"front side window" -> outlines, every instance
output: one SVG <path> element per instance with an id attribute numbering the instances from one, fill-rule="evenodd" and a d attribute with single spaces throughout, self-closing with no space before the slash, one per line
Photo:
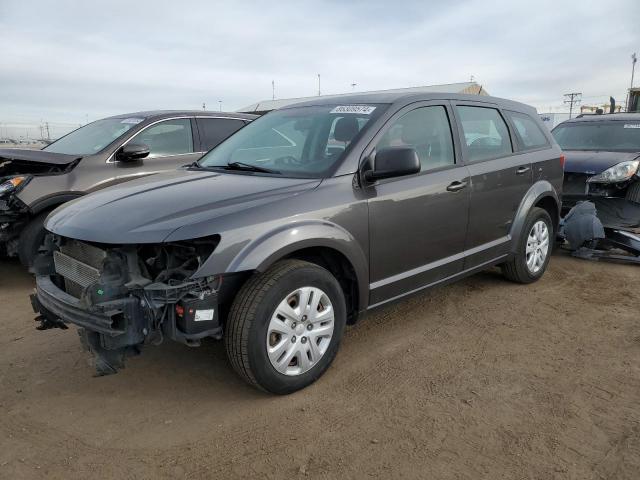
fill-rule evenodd
<path id="1" fill-rule="evenodd" d="M 91 155 L 101 151 L 111 143 L 122 136 L 128 131 L 144 120 L 143 118 L 108 118 L 96 121 L 79 128 L 47 146 L 43 150 L 55 153 L 74 155 Z"/>
<path id="2" fill-rule="evenodd" d="M 508 129 L 501 115 L 496 109 L 484 107 L 458 106 L 456 109 L 462 126 L 464 137 L 464 141 L 467 147 L 468 161 L 473 162 L 492 158 L 496 158 L 508 155 L 512 153 L 512 148 Z"/>
<path id="3" fill-rule="evenodd" d="M 137 144 L 144 144 L 148 146 L 150 151 L 148 158 L 185 154 L 193 152 L 193 143 L 191 125 L 190 119 L 175 119 L 160 122 L 143 130 L 132 138 L 128 143 Z"/>
<path id="4" fill-rule="evenodd" d="M 309 178 L 324 178 L 339 164 L 367 126 L 386 109 L 387 105 L 323 105 L 319 106 L 296 107 L 273 111 L 255 120 L 216 147 L 199 161 L 200 167 L 228 169 L 229 164 L 242 164 L 243 168 L 265 169 L 276 175 Z"/>
<path id="5" fill-rule="evenodd" d="M 386 147 L 402 146 L 411 147 L 416 150 L 421 164 L 421 171 L 430 170 L 447 166 L 453 165 L 455 161 L 451 129 L 445 107 L 441 106 L 420 107 L 403 115 L 392 123 L 376 145 L 376 151 Z"/>
<path id="6" fill-rule="evenodd" d="M 624 121 L 592 121 L 561 124 L 551 132 L 562 149 L 567 150 L 619 151 L 624 152 L 640 152 L 640 120 L 634 121 Z"/>
<path id="7" fill-rule="evenodd" d="M 546 137 L 536 122 L 532 118 L 525 114 L 514 112 L 507 112 L 515 128 L 516 134 L 520 142 L 523 149 L 526 150 L 541 148 L 548 146 L 549 143 Z"/>

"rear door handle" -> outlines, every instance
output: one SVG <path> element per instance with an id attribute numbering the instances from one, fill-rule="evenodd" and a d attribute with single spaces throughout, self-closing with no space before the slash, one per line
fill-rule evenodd
<path id="1" fill-rule="evenodd" d="M 446 189 L 446 190 L 452 192 L 456 192 L 466 188 L 468 182 L 464 181 L 455 181 L 448 185 Z"/>
<path id="2" fill-rule="evenodd" d="M 517 169 L 516 172 L 517 175 L 522 175 L 526 173 L 530 170 L 530 167 L 521 167 Z"/>

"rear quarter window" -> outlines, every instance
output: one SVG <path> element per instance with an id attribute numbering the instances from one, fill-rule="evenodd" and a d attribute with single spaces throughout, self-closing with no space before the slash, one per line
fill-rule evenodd
<path id="1" fill-rule="evenodd" d="M 506 112 L 512 122 L 515 129 L 515 133 L 519 143 L 521 150 L 530 150 L 542 148 L 549 146 L 549 142 L 541 129 L 535 121 L 528 115 L 517 112 Z"/>

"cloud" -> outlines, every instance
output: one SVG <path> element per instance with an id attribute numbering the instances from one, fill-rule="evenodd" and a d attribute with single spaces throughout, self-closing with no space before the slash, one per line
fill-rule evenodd
<path id="1" fill-rule="evenodd" d="M 276 95 L 281 98 L 314 95 L 317 91 L 317 73 L 322 73 L 322 93 L 349 92 L 354 81 L 358 91 L 464 81 L 472 76 L 492 94 L 527 102 L 541 109 L 562 106 L 562 94 L 578 90 L 595 102 L 605 101 L 611 93 L 622 103 L 629 83 L 631 53 L 640 48 L 637 20 L 640 16 L 640 3 L 635 0 L 602 2 L 564 1 L 397 1 L 234 2 L 141 0 L 100 2 L 3 0 L 0 6 L 0 41 L 4 47 L 0 73 L 0 121 L 41 121 L 76 123 L 122 112 L 160 108 L 199 108 L 204 101 L 213 110 L 221 99 L 223 108 L 229 111 L 271 96 L 271 80 L 276 82 Z"/>

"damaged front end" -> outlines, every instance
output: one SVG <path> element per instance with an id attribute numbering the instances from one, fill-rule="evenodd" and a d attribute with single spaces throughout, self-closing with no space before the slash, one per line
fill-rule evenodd
<path id="1" fill-rule="evenodd" d="M 143 345 L 161 343 L 165 337 L 192 346 L 198 346 L 202 337 L 222 338 L 222 327 L 218 305 L 222 276 L 217 276 L 194 279 L 193 275 L 216 248 L 220 237 L 216 235 L 196 240 L 155 245 L 111 245 L 95 244 L 49 235 L 45 243 L 45 252 L 35 260 L 36 289 L 31 298 L 34 311 L 39 314 L 40 328 L 64 327 L 67 322 L 81 327 L 79 332 L 84 346 L 95 355 L 97 374 L 102 375 L 114 373 L 122 366 L 126 355 L 139 353 Z"/>
<path id="2" fill-rule="evenodd" d="M 605 198 L 592 201 L 578 202 L 561 221 L 559 236 L 565 243 L 574 256 L 585 259 L 597 260 L 602 259 L 640 264 L 640 204 L 621 198 Z"/>
<path id="3" fill-rule="evenodd" d="M 16 197 L 17 189 L 18 188 L 14 187 L 4 192 L 4 194 L 0 193 L 0 245 L 7 256 L 14 256 L 17 251 L 18 237 L 22 229 L 29 219 L 30 212 L 28 207 L 20 200 Z M 0 180 L 0 183 L 13 185 L 12 181 L 15 182 L 14 178 Z"/>
<path id="4" fill-rule="evenodd" d="M 54 162 L 49 162 L 39 158 L 43 156 L 41 151 L 20 151 L 16 154 L 11 150 L 0 150 L 0 245 L 7 256 L 16 256 L 18 239 L 23 228 L 29 221 L 34 213 L 19 197 L 20 192 L 29 184 L 34 177 L 43 176 L 61 175 L 67 173 L 77 165 L 81 159 L 67 156 L 63 156 L 64 160 L 58 159 Z"/>

